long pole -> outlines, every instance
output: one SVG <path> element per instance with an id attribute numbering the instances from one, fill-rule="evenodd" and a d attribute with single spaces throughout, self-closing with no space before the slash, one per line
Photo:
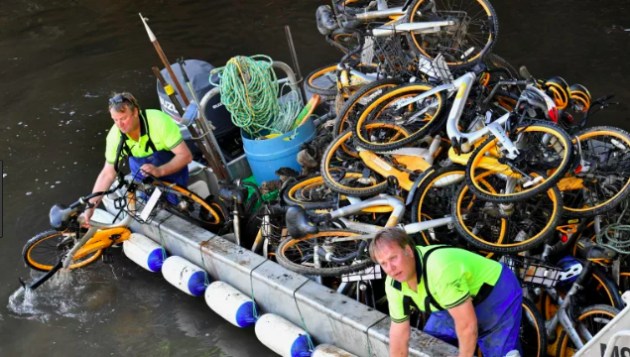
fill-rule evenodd
<path id="1" fill-rule="evenodd" d="M 184 107 L 188 105 L 189 101 L 182 87 L 174 73 L 169 62 L 156 37 L 148 25 L 146 21 L 148 19 L 143 17 L 141 13 L 139 13 L 140 18 L 144 25 L 149 38 L 153 45 L 160 59 L 167 70 L 183 101 Z"/>
<path id="2" fill-rule="evenodd" d="M 195 140 L 204 158 L 219 180 L 224 180 L 228 178 L 227 168 L 225 166 L 221 161 L 217 159 L 213 152 L 212 143 L 202 140 L 199 141 L 198 133 L 194 127 L 194 124 L 188 127 L 192 135 L 196 137 Z M 156 37 L 148 25 L 145 18 L 139 13 L 141 20 L 144 25 L 150 40 L 152 43 L 159 57 L 170 76 L 174 84 L 184 103 L 184 106 L 188 106 L 190 103 L 170 64 Z M 203 124 L 202 121 L 197 118 L 194 123 Z M 199 125 L 203 132 L 206 132 L 202 129 L 206 126 Z M 160 79 L 161 73 L 158 79 Z"/>

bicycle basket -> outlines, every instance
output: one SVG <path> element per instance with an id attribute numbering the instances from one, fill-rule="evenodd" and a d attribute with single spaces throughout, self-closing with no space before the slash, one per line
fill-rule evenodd
<path id="1" fill-rule="evenodd" d="M 414 76 L 417 69 L 417 62 L 414 56 L 409 53 L 411 52 L 402 47 L 405 44 L 404 39 L 400 34 L 394 34 L 390 36 L 380 36 L 372 38 L 373 46 L 373 61 L 379 65 L 381 72 L 389 76 L 405 78 L 410 78 Z"/>
<path id="2" fill-rule="evenodd" d="M 515 255 L 507 255 L 502 257 L 500 261 L 507 265 L 515 274 L 523 284 L 534 285 L 538 285 L 548 287 L 553 287 L 558 283 L 562 269 L 546 264 L 540 259 L 534 257 Z"/>

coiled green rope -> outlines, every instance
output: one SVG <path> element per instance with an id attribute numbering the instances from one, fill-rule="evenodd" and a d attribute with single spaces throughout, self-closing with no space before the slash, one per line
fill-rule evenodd
<path id="1" fill-rule="evenodd" d="M 628 218 L 628 213 L 630 213 L 629 201 L 625 201 L 620 206 L 620 213 L 616 221 L 602 228 L 600 232 L 596 236 L 596 242 L 601 245 L 603 245 L 621 254 L 627 255 L 630 254 L 630 225 L 627 224 Z"/>
<path id="2" fill-rule="evenodd" d="M 300 98 L 299 94 L 290 93 L 282 102 L 278 98 L 284 90 L 279 88 L 278 79 L 272 67 L 272 61 L 270 57 L 262 55 L 256 55 L 250 57 L 240 56 L 233 57 L 227 62 L 226 66 L 212 70 L 210 74 L 210 83 L 220 88 L 221 101 L 231 114 L 232 122 L 249 134 L 252 138 L 256 138 L 264 130 L 280 134 L 285 133 L 292 125 L 301 108 Z M 218 74 L 219 84 L 213 81 L 214 74 Z"/>

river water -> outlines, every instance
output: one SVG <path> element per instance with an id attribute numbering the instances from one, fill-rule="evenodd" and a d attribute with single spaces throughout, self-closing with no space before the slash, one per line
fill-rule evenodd
<path id="1" fill-rule="evenodd" d="M 90 190 L 103 162 L 104 138 L 111 121 L 106 109 L 109 92 L 127 90 L 133 92 L 145 107 L 159 107 L 151 65 L 162 66 L 137 15 L 142 11 L 171 61 L 179 57 L 201 59 L 220 67 L 233 55 L 265 54 L 291 65 L 283 25 L 291 25 L 302 74 L 340 58 L 340 54 L 327 45 L 314 26 L 314 10 L 325 1 L 183 0 L 129 1 L 77 0 L 3 0 L 0 4 L 0 105 L 3 114 L 0 123 L 0 159 L 2 163 L 2 237 L 0 241 L 0 313 L 0 355 L 132 356 L 257 356 L 274 355 L 256 339 L 253 329 L 240 331 L 209 310 L 202 299 L 189 297 L 166 283 L 161 277 L 142 270 L 120 254 L 113 255 L 113 264 L 98 263 L 41 287 L 34 296 L 16 296 L 18 277 L 30 278 L 29 271 L 22 262 L 21 249 L 26 239 L 47 228 L 47 211 L 53 203 L 68 203 Z M 629 79 L 630 11 L 626 0 L 610 0 L 604 3 L 594 0 L 537 2 L 514 0 L 494 2 L 500 22 L 500 32 L 496 52 L 516 65 L 525 64 L 536 78 L 561 75 L 570 83 L 580 82 L 589 88 L 594 97 L 614 93 L 620 104 L 601 112 L 592 123 L 630 128 L 630 86 L 623 82 Z"/>

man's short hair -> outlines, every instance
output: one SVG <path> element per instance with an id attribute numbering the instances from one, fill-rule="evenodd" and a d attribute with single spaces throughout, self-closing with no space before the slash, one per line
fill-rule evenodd
<path id="1" fill-rule="evenodd" d="M 140 108 L 137 100 L 132 94 L 128 92 L 124 92 L 116 93 L 114 92 L 110 97 L 108 103 L 108 110 L 114 109 L 119 112 L 122 111 L 122 107 L 126 107 L 131 110 L 135 108 Z"/>
<path id="2" fill-rule="evenodd" d="M 403 229 L 396 227 L 388 227 L 382 229 L 376 234 L 369 247 L 369 251 L 370 257 L 373 262 L 377 263 L 375 256 L 379 246 L 384 243 L 393 243 L 404 249 L 408 246 L 414 247 L 416 245 L 411 238 Z"/>

